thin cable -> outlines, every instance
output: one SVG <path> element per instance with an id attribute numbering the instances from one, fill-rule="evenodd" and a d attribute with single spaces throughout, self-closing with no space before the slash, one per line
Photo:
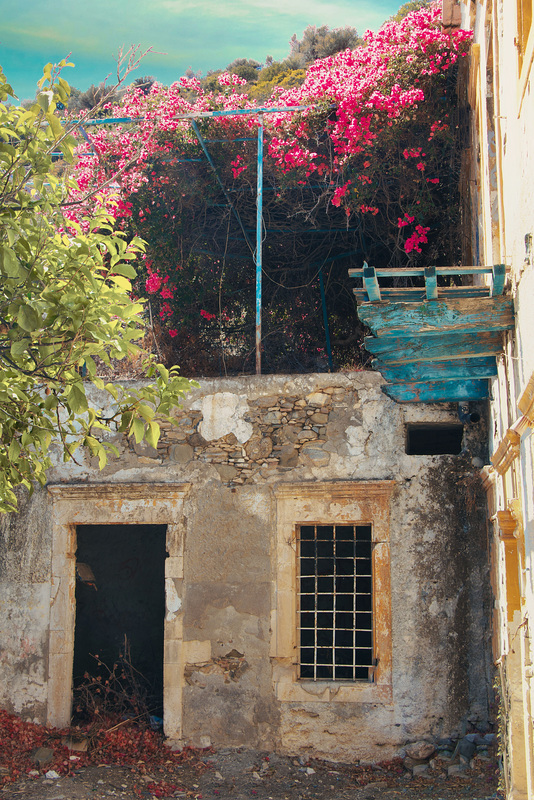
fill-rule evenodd
<path id="1" fill-rule="evenodd" d="M 217 181 L 227 200 L 228 204 L 237 220 L 245 238 L 245 240 L 253 256 L 254 256 L 254 249 L 242 222 L 239 214 L 237 210 L 234 206 L 218 173 L 214 163 L 205 144 L 202 136 L 194 118 L 191 123 L 200 144 L 213 171 Z"/>

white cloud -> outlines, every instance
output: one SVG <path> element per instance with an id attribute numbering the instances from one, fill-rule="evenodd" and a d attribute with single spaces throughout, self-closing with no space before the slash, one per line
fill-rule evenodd
<path id="1" fill-rule="evenodd" d="M 152 9 L 160 8 L 175 16 L 195 16 L 209 24 L 218 19 L 239 21 L 242 25 L 249 23 L 260 26 L 262 19 L 277 20 L 280 27 L 284 27 L 289 21 L 304 28 L 309 24 L 327 24 L 331 27 L 338 27 L 346 25 L 352 25 L 363 33 L 366 28 L 378 28 L 383 22 L 396 8 L 396 4 L 389 0 L 373 2 L 366 0 L 358 2 L 325 2 L 325 0 L 294 0 L 290 3 L 285 0 L 270 0 L 268 7 L 263 0 L 227 0 L 223 3 L 213 0 L 153 0 Z"/>

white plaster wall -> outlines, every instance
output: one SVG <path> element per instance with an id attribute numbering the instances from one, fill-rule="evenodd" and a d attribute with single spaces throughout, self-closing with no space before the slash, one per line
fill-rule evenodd
<path id="1" fill-rule="evenodd" d="M 526 79 L 519 76 L 517 50 L 514 41 L 517 29 L 515 5 L 499 0 L 493 15 L 499 46 L 499 57 L 495 74 L 495 89 L 498 96 L 503 137 L 502 158 L 502 172 L 504 227 L 504 238 L 502 242 L 502 259 L 511 267 L 510 286 L 514 300 L 516 323 L 514 334 L 502 366 L 502 387 L 491 408 L 500 436 L 521 415 L 516 403 L 534 372 L 534 144 L 532 136 L 534 128 L 534 71 L 531 66 Z M 520 577 L 524 587 L 524 611 L 534 619 L 534 590 L 531 572 L 534 548 L 532 533 L 534 528 L 532 436 L 529 430 L 523 437 L 521 445 L 520 487 L 523 509 L 523 526 L 525 533 L 525 573 Z M 532 253 L 527 254 L 525 238 L 532 237 Z M 482 18 L 482 7 L 478 15 Z"/>

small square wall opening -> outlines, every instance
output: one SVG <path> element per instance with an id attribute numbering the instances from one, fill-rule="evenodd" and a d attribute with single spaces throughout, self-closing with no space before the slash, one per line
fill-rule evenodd
<path id="1" fill-rule="evenodd" d="M 411 455 L 438 455 L 445 454 L 456 455 L 460 454 L 462 448 L 463 424 L 439 423 L 416 423 L 407 425 L 406 430 L 406 454 Z"/>

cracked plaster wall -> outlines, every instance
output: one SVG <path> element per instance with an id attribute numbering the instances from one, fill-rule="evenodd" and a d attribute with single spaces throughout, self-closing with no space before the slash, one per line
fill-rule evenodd
<path id="1" fill-rule="evenodd" d="M 485 619 L 488 603 L 485 509 L 472 459 L 483 455 L 485 436 L 483 423 L 464 437 L 465 451 L 459 456 L 406 456 L 405 423 L 457 421 L 455 408 L 444 405 L 397 405 L 380 391 L 381 376 L 364 372 L 336 375 L 270 376 L 201 381 L 201 388 L 191 392 L 177 416 L 177 428 L 165 426 L 157 450 L 117 437 L 120 454 L 100 473 L 91 457 L 78 465 L 58 463 L 49 474 L 50 483 L 126 483 L 191 484 L 183 509 L 183 578 L 173 580 L 172 623 L 182 626 L 181 656 L 176 655 L 176 685 L 182 694 L 182 739 L 196 744 L 243 745 L 350 760 L 388 758 L 408 741 L 459 731 L 468 717 L 486 718 L 489 692 Z M 345 703 L 314 700 L 303 703 L 277 700 L 273 689 L 271 621 L 276 602 L 276 504 L 274 488 L 282 482 L 348 481 L 393 480 L 397 482 L 391 501 L 391 544 L 393 696 L 392 703 Z M 1 658 L 4 671 L 1 705 L 42 721 L 46 718 L 48 617 L 51 548 L 50 499 L 45 491 L 37 491 L 17 515 L 1 520 Z"/>
<path id="2" fill-rule="evenodd" d="M 21 510 L 19 514 L 0 517 L 0 669 L 2 677 L 0 684 L 0 706 L 33 721 L 43 721 L 43 716 L 46 712 L 48 637 L 49 633 L 51 526 L 48 517 L 49 510 L 46 495 L 37 491 L 29 501 L 25 494 L 21 496 Z"/>

